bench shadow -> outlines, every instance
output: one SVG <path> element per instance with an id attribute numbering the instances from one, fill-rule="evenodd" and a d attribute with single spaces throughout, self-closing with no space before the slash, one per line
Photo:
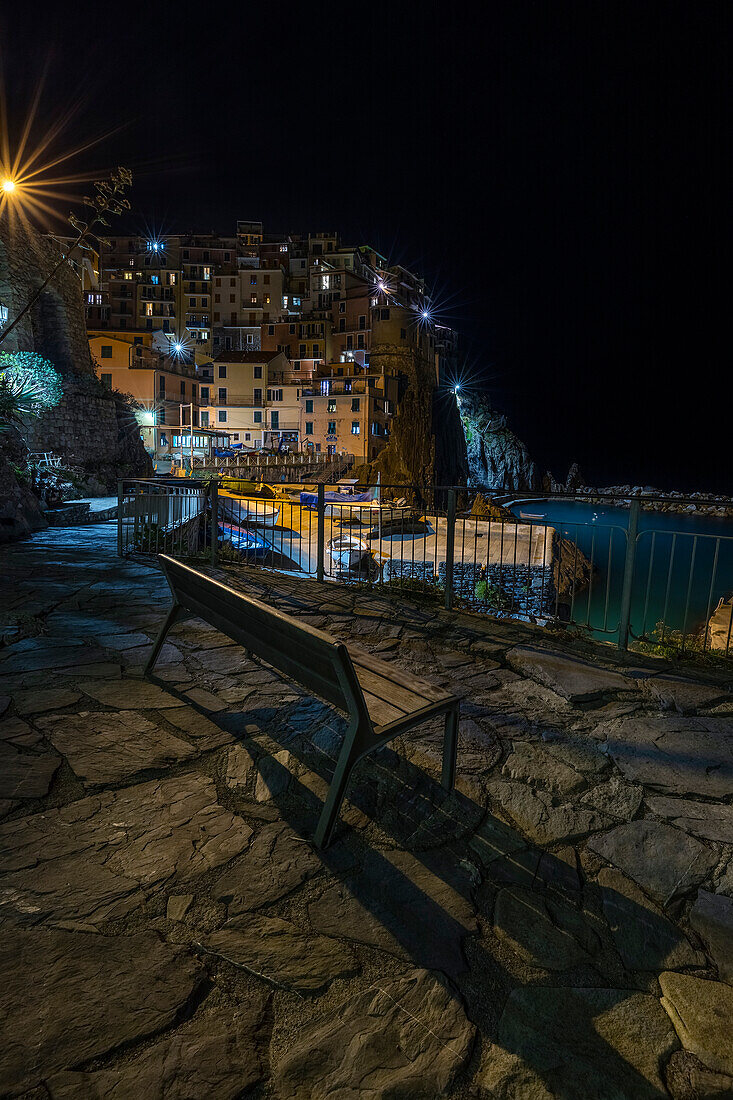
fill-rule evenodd
<path id="1" fill-rule="evenodd" d="M 532 1018 L 516 1023 L 528 1011 L 521 997 L 515 1001 L 509 1028 L 502 1028 L 501 1015 L 512 990 L 540 985 L 563 986 L 565 1005 L 571 988 L 605 988 L 603 1011 L 612 1009 L 646 988 L 651 974 L 663 969 L 681 938 L 664 917 L 607 887 L 584 882 L 575 866 L 531 843 L 480 804 L 458 791 L 446 792 L 436 779 L 386 746 L 357 764 L 332 846 L 316 853 L 331 880 L 307 909 L 314 931 L 383 950 L 414 966 L 443 972 L 484 1040 L 520 1059 L 562 1100 L 586 1100 L 590 1082 L 582 1071 L 576 1083 L 557 1067 L 574 1051 L 610 1082 L 608 1096 L 653 1097 L 661 1093 L 594 1025 L 594 1009 L 581 992 L 573 999 L 572 1041 L 567 1041 L 567 1028 L 550 1014 L 538 1022 Z M 330 781 L 345 722 L 327 706 L 305 695 L 291 710 L 290 721 L 283 721 L 282 706 L 256 706 L 231 715 L 209 716 L 241 740 L 255 760 L 269 756 L 267 775 L 271 793 L 268 803 L 300 836 L 311 839 L 322 807 L 321 793 Z M 641 975 L 625 969 L 602 911 L 613 912 L 619 939 L 645 929 L 645 959 Z M 295 774 L 271 756 L 272 750 L 242 732 L 252 722 L 308 770 Z M 390 847 L 374 848 L 362 835 L 365 818 L 376 823 Z M 477 984 L 499 992 L 489 1006 L 475 990 Z M 526 982 L 515 975 L 530 959 L 536 963 Z M 299 728 L 298 712 L 311 730 L 320 719 L 323 723 L 314 735 Z M 474 915 L 477 911 L 492 930 L 483 933 Z M 501 959 L 508 952 L 519 960 L 511 969 Z M 498 936 L 502 948 L 495 954 L 488 947 Z M 241 798 L 240 810 L 247 814 L 247 799 Z M 314 793 L 312 774 L 322 781 Z M 543 970 L 557 976 L 549 984 Z M 239 861 L 246 876 L 246 856 Z"/>

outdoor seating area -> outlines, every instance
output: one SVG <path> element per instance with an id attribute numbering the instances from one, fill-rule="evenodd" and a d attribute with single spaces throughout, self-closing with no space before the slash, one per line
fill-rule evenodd
<path id="1" fill-rule="evenodd" d="M 0 1048 L 2 1096 L 149 1096 L 303 1098 L 354 1096 L 516 1100 L 723 1097 L 733 1088 L 730 1024 L 733 1013 L 733 695 L 727 669 L 674 665 L 524 624 L 453 610 L 388 589 L 360 590 L 249 568 L 163 561 L 171 588 L 156 563 L 119 559 L 115 523 L 50 529 L 0 551 L 0 923 L 3 931 L 0 1015 L 14 1024 Z M 186 618 L 171 614 L 171 589 Z"/>
<path id="2" fill-rule="evenodd" d="M 257 658 L 349 716 L 349 725 L 339 753 L 333 780 L 315 833 L 317 847 L 328 845 L 353 768 L 364 757 L 437 714 L 445 714 L 446 729 L 443 762 L 443 787 L 452 789 L 455 772 L 459 701 L 456 697 L 364 651 L 341 644 L 331 636 L 211 578 L 162 554 L 158 559 L 171 590 L 172 604 L 145 668 L 146 676 L 152 673 L 170 628 L 191 617 L 203 620 L 239 644 L 249 658 Z"/>

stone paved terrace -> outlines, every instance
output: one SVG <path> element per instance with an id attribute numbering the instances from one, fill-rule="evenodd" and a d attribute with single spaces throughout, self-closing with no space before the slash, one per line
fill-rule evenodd
<path id="1" fill-rule="evenodd" d="M 148 650 L 168 603 L 167 588 L 153 568 L 117 560 L 112 524 L 40 533 L 0 555 L 0 753 L 1 1095 L 34 1098 L 350 1098 L 425 1097 L 608 1100 L 731 1096 L 733 1087 L 733 700 L 725 680 L 682 678 L 660 665 L 618 664 L 610 647 L 575 649 L 540 630 L 390 601 L 387 596 L 239 571 L 235 581 L 279 606 L 461 694 L 458 792 L 448 796 L 439 786 L 440 728 L 428 725 L 360 766 L 336 841 L 321 855 L 309 843 L 344 723 L 332 710 L 255 664 L 209 627 L 192 620 L 172 632 L 154 683 L 140 678 Z"/>

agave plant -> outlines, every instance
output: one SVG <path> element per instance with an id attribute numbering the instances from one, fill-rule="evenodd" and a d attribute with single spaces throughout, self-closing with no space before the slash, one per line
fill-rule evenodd
<path id="1" fill-rule="evenodd" d="M 26 417 L 40 414 L 43 410 L 57 405 L 62 395 L 61 377 L 55 367 L 47 360 L 33 352 L 15 352 L 11 353 L 0 353 L 0 431 L 7 430 L 11 424 L 21 425 Z"/>

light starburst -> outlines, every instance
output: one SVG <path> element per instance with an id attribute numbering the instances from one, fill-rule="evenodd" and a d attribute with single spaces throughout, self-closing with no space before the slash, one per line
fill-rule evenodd
<path id="1" fill-rule="evenodd" d="M 81 186 L 105 173 L 98 171 L 67 171 L 68 165 L 116 131 L 112 130 L 81 143 L 67 143 L 66 134 L 70 124 L 81 108 L 83 102 L 79 98 L 65 109 L 56 112 L 50 119 L 45 109 L 42 120 L 40 114 L 45 72 L 37 82 L 24 121 L 9 126 L 5 85 L 0 68 L 0 215 L 24 223 L 39 223 L 47 230 L 68 213 L 62 204 L 79 202 Z"/>

